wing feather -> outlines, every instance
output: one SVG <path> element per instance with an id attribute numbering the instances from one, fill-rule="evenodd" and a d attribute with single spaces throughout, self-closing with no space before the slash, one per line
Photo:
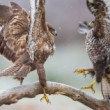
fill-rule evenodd
<path id="1" fill-rule="evenodd" d="M 24 10 L 17 4 L 13 2 L 11 2 L 11 6 L 10 7 L 12 11 L 13 14 L 12 15 L 6 22 L 4 25 L 4 27 L 2 31 L 3 32 L 2 34 L 4 37 L 5 42 L 6 40 L 6 45 L 18 56 L 24 53 L 22 52 L 25 52 L 26 44 L 26 40 L 28 35 L 29 27 L 30 22 L 29 17 L 25 10 Z"/>
<path id="2" fill-rule="evenodd" d="M 110 41 L 110 31 L 109 33 L 110 25 L 110 18 L 109 20 L 110 16 L 110 5 L 107 4 L 110 4 L 110 0 L 87 0 L 87 6 L 90 11 L 95 17 L 94 24 L 94 28 L 93 33 L 96 38 L 104 38 L 109 41 Z"/>
<path id="3" fill-rule="evenodd" d="M 12 14 L 11 8 L 9 6 L 1 5 L 0 6 L 0 26 L 2 26 L 5 22 Z M 5 13 L 4 14 L 4 12 L 5 12 Z"/>
<path id="4" fill-rule="evenodd" d="M 107 76 L 102 77 L 101 86 L 102 93 L 104 98 L 106 99 L 110 99 L 110 75 L 105 75 Z"/>

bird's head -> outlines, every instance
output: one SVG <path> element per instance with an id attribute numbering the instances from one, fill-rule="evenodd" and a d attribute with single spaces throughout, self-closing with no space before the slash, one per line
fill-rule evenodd
<path id="1" fill-rule="evenodd" d="M 54 36 L 57 36 L 57 32 L 50 24 L 46 23 L 47 27 L 47 29 L 49 32 L 50 33 Z"/>

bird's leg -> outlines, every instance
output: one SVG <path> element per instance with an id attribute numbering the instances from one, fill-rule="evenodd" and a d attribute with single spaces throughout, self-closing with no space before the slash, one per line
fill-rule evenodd
<path id="1" fill-rule="evenodd" d="M 90 73 L 90 74 L 94 75 L 95 73 L 94 69 L 89 69 L 91 68 L 87 69 L 76 69 L 74 72 L 79 74 L 83 74 L 86 78 L 86 75 Z"/>
<path id="2" fill-rule="evenodd" d="M 95 93 L 95 91 L 94 87 L 93 87 L 96 82 L 96 80 L 93 81 L 87 86 L 80 88 L 84 90 L 85 89 L 91 89 L 92 92 Z"/>
<path id="3" fill-rule="evenodd" d="M 51 103 L 47 95 L 46 94 L 45 87 L 46 89 L 46 77 L 44 68 L 43 64 L 39 63 L 41 64 L 37 63 L 36 62 L 36 67 L 39 78 L 39 81 L 42 87 L 44 95 L 40 100 L 46 99 L 44 100 L 48 103 Z"/>

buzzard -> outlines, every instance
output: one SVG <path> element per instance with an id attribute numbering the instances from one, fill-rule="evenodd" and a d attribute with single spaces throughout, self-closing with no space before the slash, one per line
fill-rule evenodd
<path id="1" fill-rule="evenodd" d="M 86 42 L 85 40 L 87 52 L 93 65 L 93 69 L 80 69 L 75 71 L 80 73 L 83 72 L 89 72 L 96 77 L 96 82 L 100 83 L 101 81 L 101 87 L 102 93 L 105 99 L 110 99 L 110 0 L 87 0 L 87 5 L 90 11 L 94 16 L 95 17 L 94 22 L 93 28 L 89 29 L 88 30 L 87 26 L 88 25 L 84 26 L 86 24 L 80 25 L 80 31 L 86 31 L 84 32 L 88 34 L 86 36 Z M 90 88 L 95 82 L 95 81 L 88 87 L 84 87 L 86 88 Z"/>
<path id="2" fill-rule="evenodd" d="M 0 23 L 2 27 L 2 29 L 0 35 L 0 51 L 1 55 L 4 55 L 7 59 L 12 61 L 13 63 L 13 65 L 9 67 L 1 72 L 0 71 L 0 76 L 7 76 L 11 75 L 15 77 L 13 78 L 19 79 L 21 80 L 21 84 L 26 75 L 30 72 L 36 69 L 38 74 L 40 83 L 42 87 L 44 93 L 44 97 L 41 99 L 45 98 L 48 103 L 49 101 L 49 100 L 46 95 L 45 91 L 46 83 L 46 77 L 45 73 L 44 64 L 48 57 L 48 56 L 53 55 L 55 48 L 55 37 L 57 34 L 55 30 L 52 26 L 45 21 L 45 4 L 44 0 L 40 0 L 35 4 L 39 4 L 37 12 L 37 17 L 36 15 L 35 22 L 36 27 L 35 30 L 35 35 L 33 39 L 33 41 L 35 44 L 34 60 L 32 61 L 28 52 L 27 51 L 27 47 L 28 37 L 30 26 L 30 17 L 28 13 L 17 4 L 13 2 L 10 3 L 10 6 L 8 6 L 0 5 Z M 5 9 L 7 14 L 5 15 L 3 12 L 4 8 Z"/>

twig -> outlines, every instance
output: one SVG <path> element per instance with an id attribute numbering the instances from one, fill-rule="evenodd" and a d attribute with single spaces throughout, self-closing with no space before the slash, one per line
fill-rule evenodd
<path id="1" fill-rule="evenodd" d="M 78 101 L 91 108 L 95 110 L 110 110 L 110 102 L 107 100 L 101 100 L 94 98 L 75 88 L 64 84 L 53 82 L 47 82 L 47 84 L 46 93 L 51 94 L 59 94 L 64 95 L 74 100 L 74 101 Z M 32 83 L 34 84 L 20 86 L 13 88 L 9 90 L 4 91 L 0 93 L 0 105 L 6 104 L 10 105 L 9 104 L 15 103 L 19 100 L 26 97 L 29 98 L 35 97 L 35 96 L 43 93 L 42 89 L 39 83 L 38 82 L 36 83 Z"/>

